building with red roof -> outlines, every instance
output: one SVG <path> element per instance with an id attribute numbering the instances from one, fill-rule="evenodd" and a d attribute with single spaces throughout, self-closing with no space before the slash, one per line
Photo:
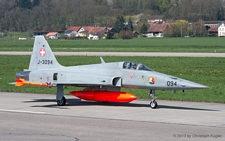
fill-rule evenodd
<path id="1" fill-rule="evenodd" d="M 58 39 L 59 35 L 58 32 L 50 32 L 46 34 L 45 37 L 51 39 Z"/>
<path id="2" fill-rule="evenodd" d="M 217 36 L 218 34 L 218 27 L 217 26 L 213 26 L 209 28 L 208 31 L 208 36 Z"/>
<path id="3" fill-rule="evenodd" d="M 73 30 L 77 32 L 81 29 L 82 26 L 69 26 L 71 27 L 67 28 L 66 32 L 68 30 Z"/>
<path id="4" fill-rule="evenodd" d="M 147 36 L 150 37 L 163 37 L 164 32 L 165 32 L 168 27 L 168 24 L 166 23 L 160 23 L 162 24 L 154 23 L 150 23 L 150 26 L 147 32 Z"/>

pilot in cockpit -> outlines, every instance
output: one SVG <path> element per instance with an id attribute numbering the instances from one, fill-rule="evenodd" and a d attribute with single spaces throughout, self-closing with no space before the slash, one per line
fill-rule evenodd
<path id="1" fill-rule="evenodd" d="M 132 63 L 133 70 L 134 69 L 138 68 L 137 67 L 137 64 L 136 63 Z"/>

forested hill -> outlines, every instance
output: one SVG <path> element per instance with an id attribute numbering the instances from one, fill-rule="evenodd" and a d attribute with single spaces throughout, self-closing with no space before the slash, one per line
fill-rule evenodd
<path id="1" fill-rule="evenodd" d="M 145 14 L 144 15 L 143 19 L 147 19 L 154 15 L 163 15 L 164 19 L 171 20 L 182 19 L 190 21 L 198 21 L 199 19 L 208 20 L 225 20 L 224 9 L 224 0 L 0 0 L 0 31 L 24 31 L 47 30 L 63 30 L 72 25 L 93 25 L 94 23 L 98 23 L 102 26 L 113 26 L 117 16 L 131 16 L 133 20 L 136 20 L 134 15 L 141 13 Z"/>

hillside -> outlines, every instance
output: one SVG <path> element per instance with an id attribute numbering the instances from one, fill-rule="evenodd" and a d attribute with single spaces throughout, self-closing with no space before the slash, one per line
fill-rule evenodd
<path id="1" fill-rule="evenodd" d="M 128 17 L 132 16 L 134 21 L 137 16 L 133 16 L 142 13 L 145 15 L 141 18 L 147 19 L 154 15 L 163 15 L 165 20 L 173 20 L 182 19 L 190 21 L 198 21 L 199 19 L 208 20 L 225 20 L 224 9 L 224 0 L 121 0 L 60 0 L 0 0 L 0 31 L 30 31 L 30 32 L 38 30 L 51 30 L 55 29 L 59 30 L 63 30 L 72 25 L 93 25 L 96 23 L 101 26 L 113 27 L 116 17 L 123 15 Z"/>

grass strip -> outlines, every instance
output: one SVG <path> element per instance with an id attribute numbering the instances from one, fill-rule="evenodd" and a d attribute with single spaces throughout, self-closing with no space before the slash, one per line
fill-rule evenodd
<path id="1" fill-rule="evenodd" d="M 126 51 L 133 52 L 212 52 L 225 53 L 225 45 L 224 47 L 225 42 L 224 38 L 212 37 L 206 37 L 204 38 L 136 38 L 129 40 L 99 40 L 95 41 L 89 40 L 48 40 L 49 43 L 53 51 L 68 52 L 81 52 L 85 51 L 90 52 L 128 52 Z M 28 39 L 24 41 L 20 41 L 14 37 L 14 39 L 2 38 L 0 41 L 0 51 L 30 51 L 32 50 L 34 39 Z"/>

